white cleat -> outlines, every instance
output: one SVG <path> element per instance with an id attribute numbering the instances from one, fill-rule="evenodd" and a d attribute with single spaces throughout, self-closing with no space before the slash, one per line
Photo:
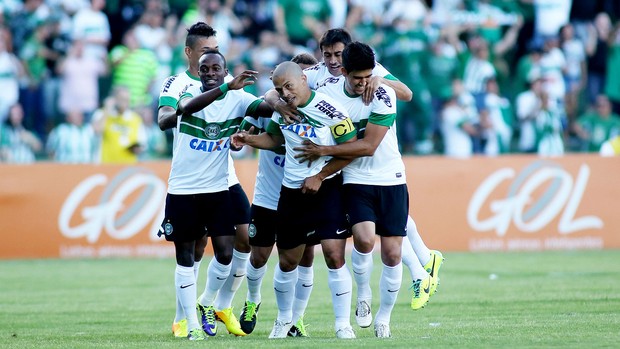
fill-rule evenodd
<path id="1" fill-rule="evenodd" d="M 353 339 L 357 338 L 351 326 L 346 326 L 341 328 L 336 331 L 336 337 L 340 339 Z"/>
<path id="2" fill-rule="evenodd" d="M 375 322 L 374 330 L 375 332 L 375 336 L 378 338 L 389 338 L 391 337 L 391 333 L 390 328 L 388 324 L 380 323 Z"/>
<path id="3" fill-rule="evenodd" d="M 276 320 L 274 324 L 273 328 L 269 336 L 269 339 L 271 339 L 286 338 L 289 331 L 293 324 L 290 322 L 286 323 L 282 321 Z"/>
<path id="4" fill-rule="evenodd" d="M 369 302 L 363 300 L 357 302 L 355 314 L 357 324 L 362 328 L 366 328 L 370 326 L 372 322 L 372 317 L 371 308 Z"/>

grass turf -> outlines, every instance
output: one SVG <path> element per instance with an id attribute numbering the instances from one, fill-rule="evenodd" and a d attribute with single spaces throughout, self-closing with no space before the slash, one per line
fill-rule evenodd
<path id="1" fill-rule="evenodd" d="M 381 340 L 374 338 L 373 328 L 361 329 L 355 324 L 353 308 L 351 321 L 358 338 L 354 340 L 337 340 L 334 336 L 331 298 L 327 284 L 326 268 L 319 253 L 315 265 L 315 285 L 305 318 L 311 338 L 267 339 L 276 314 L 272 285 L 273 257 L 263 285 L 263 300 L 256 329 L 251 335 L 237 338 L 227 334 L 224 325 L 219 326 L 219 335 L 204 342 L 193 342 L 172 337 L 170 330 L 175 306 L 173 283 L 174 261 L 170 259 L 37 260 L 0 261 L 0 348 L 187 348 L 198 347 L 221 348 L 306 348 L 311 347 L 348 348 L 388 346 L 394 348 L 431 347 L 476 347 L 512 348 L 534 347 L 545 348 L 618 347 L 620 340 L 620 251 L 575 251 L 570 252 L 518 253 L 444 253 L 446 261 L 441 270 L 439 291 L 424 309 L 413 312 L 409 307 L 411 281 L 406 267 L 397 306 L 393 310 L 391 327 L 393 339 Z M 380 262 L 376 256 L 373 277 L 373 314 L 378 309 Z M 235 313 L 239 315 L 247 289 L 245 281 L 234 299 Z M 198 292 L 203 290 L 207 264 L 202 264 Z"/>

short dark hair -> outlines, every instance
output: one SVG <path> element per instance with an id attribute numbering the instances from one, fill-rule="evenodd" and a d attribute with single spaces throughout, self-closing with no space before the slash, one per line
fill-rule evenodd
<path id="1" fill-rule="evenodd" d="M 370 69 L 374 69 L 375 65 L 375 54 L 371 47 L 366 44 L 356 41 L 357 42 L 352 42 L 345 47 L 342 54 L 342 65 L 347 72 L 358 71 Z"/>
<path id="2" fill-rule="evenodd" d="M 325 32 L 321 37 L 319 41 L 319 47 L 322 51 L 324 46 L 332 46 L 337 43 L 343 43 L 346 47 L 352 40 L 351 36 L 345 29 L 339 28 L 330 29 Z"/>
<path id="3" fill-rule="evenodd" d="M 216 37 L 216 31 L 209 25 L 203 22 L 197 22 L 190 27 L 187 31 L 187 35 L 185 43 L 185 46 L 193 47 L 196 41 L 200 38 Z"/>
<path id="4" fill-rule="evenodd" d="M 209 54 L 214 54 L 218 55 L 222 58 L 224 65 L 225 68 L 227 64 L 225 56 L 218 50 L 214 49 L 207 49 L 201 56 L 201 57 L 206 55 Z"/>
<path id="5" fill-rule="evenodd" d="M 318 64 L 318 61 L 312 54 L 304 52 L 296 55 L 290 60 L 293 62 L 299 64 L 314 65 Z"/>

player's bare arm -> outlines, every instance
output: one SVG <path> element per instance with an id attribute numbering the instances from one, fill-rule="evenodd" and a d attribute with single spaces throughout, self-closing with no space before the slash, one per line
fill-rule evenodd
<path id="1" fill-rule="evenodd" d="M 368 85 L 367 84 L 362 97 L 364 104 L 369 105 L 373 98 L 375 92 L 382 83 L 390 87 L 395 91 L 397 99 L 403 101 L 408 102 L 412 100 L 413 92 L 405 84 L 398 80 L 394 80 L 386 79 L 382 77 L 378 76 L 374 76 L 370 78 Z"/>
<path id="2" fill-rule="evenodd" d="M 271 89 L 265 93 L 265 101 L 276 111 L 282 116 L 286 124 L 292 124 L 300 122 L 301 120 L 299 116 L 299 113 L 296 108 L 291 106 L 285 102 L 281 99 L 278 93 L 275 89 Z"/>
<path id="3" fill-rule="evenodd" d="M 250 146 L 254 148 L 268 150 L 272 150 L 284 144 L 284 139 L 282 136 L 270 134 L 266 132 L 256 135 L 253 126 L 247 131 L 241 131 L 232 135 L 231 138 L 231 145 L 236 148 L 240 148 L 246 145 Z"/>
<path id="4" fill-rule="evenodd" d="M 309 177 L 305 179 L 302 185 L 302 193 L 307 194 L 313 194 L 317 193 L 321 186 L 323 181 L 330 176 L 346 167 L 349 163 L 353 161 L 353 158 L 350 159 L 338 158 L 335 157 L 324 166 L 320 172 L 313 176 Z M 356 141 L 356 138 L 354 138 L 342 144 Z"/>
<path id="5" fill-rule="evenodd" d="M 372 156 L 388 131 L 388 127 L 370 123 L 368 123 L 365 132 L 364 138 L 358 140 L 355 138 L 356 142 L 347 142 L 342 144 L 330 146 L 320 146 L 308 141 L 304 141 L 303 146 L 294 149 L 302 153 L 295 156 L 300 162 L 313 161 L 322 156 L 330 156 L 353 160 L 356 158 L 366 156 Z"/>
<path id="6" fill-rule="evenodd" d="M 159 128 L 163 131 L 176 127 L 178 115 L 177 114 L 177 110 L 169 106 L 163 106 L 159 108 L 157 118 L 158 116 L 158 124 Z"/>
<path id="7" fill-rule="evenodd" d="M 230 82 L 223 84 L 220 88 L 216 88 L 206 91 L 201 94 L 191 98 L 184 98 L 179 101 L 179 107 L 177 111 L 178 115 L 185 113 L 192 114 L 201 110 L 213 102 L 219 97 L 225 94 L 229 90 L 236 90 L 241 89 L 246 86 L 254 84 L 256 81 L 257 71 L 250 70 L 246 70 L 233 78 Z"/>

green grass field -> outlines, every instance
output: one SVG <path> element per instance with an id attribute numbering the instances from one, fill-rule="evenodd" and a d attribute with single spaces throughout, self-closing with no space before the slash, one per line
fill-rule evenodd
<path id="1" fill-rule="evenodd" d="M 276 313 L 272 284 L 273 258 L 263 286 L 263 302 L 256 329 L 250 336 L 239 338 L 226 334 L 224 326 L 220 326 L 220 335 L 203 342 L 193 342 L 172 337 L 170 327 L 174 314 L 175 297 L 172 284 L 174 265 L 173 259 L 45 260 L 0 261 L 0 348 L 266 348 L 348 348 L 384 346 L 394 348 L 484 347 L 503 348 L 527 347 L 588 348 L 620 348 L 620 251 L 583 252 L 507 253 L 445 253 L 446 261 L 441 270 L 439 291 L 425 308 L 414 312 L 409 307 L 410 279 L 406 270 L 398 302 L 392 316 L 392 339 L 382 340 L 375 339 L 372 328 L 360 329 L 351 318 L 358 339 L 345 341 L 334 339 L 333 318 L 325 266 L 321 259 L 315 263 L 315 286 L 305 318 L 312 338 L 267 339 Z M 373 313 L 378 307 L 378 283 L 380 268 L 375 263 Z M 234 301 L 236 314 L 241 309 L 247 288 L 244 282 Z M 198 292 L 203 289 L 207 263 L 203 262 Z"/>

